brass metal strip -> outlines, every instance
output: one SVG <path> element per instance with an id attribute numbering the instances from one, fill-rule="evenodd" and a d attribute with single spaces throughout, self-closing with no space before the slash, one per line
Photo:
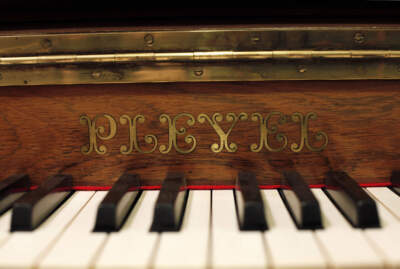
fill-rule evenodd
<path id="1" fill-rule="evenodd" d="M 39 31 L 28 33 L 17 32 L 4 34 L 0 32 L 0 86 L 124 83 L 222 81 L 312 80 L 353 80 L 376 79 L 400 79 L 400 25 L 381 26 L 351 26 L 335 27 L 329 26 L 317 27 L 311 26 L 205 29 L 144 30 L 134 30 L 112 31 L 96 29 L 81 33 L 61 32 L 46 33 Z"/>
<path id="2" fill-rule="evenodd" d="M 38 64 L 59 64 L 72 63 L 76 64 L 85 63 L 111 63 L 148 62 L 185 62 L 208 61 L 250 61 L 265 60 L 306 59 L 366 59 L 381 58 L 388 59 L 393 58 L 397 59 L 400 58 L 400 50 L 364 50 L 320 51 L 297 51 L 225 51 L 197 52 L 145 53 L 130 53 L 108 54 L 82 55 L 50 55 L 36 56 L 14 57 L 0 57 L 0 65 L 15 65 Z"/>
<path id="3" fill-rule="evenodd" d="M 150 83 L 179 82 L 258 81 L 291 80 L 337 80 L 400 79 L 400 60 L 374 59 L 367 61 L 354 59 L 351 63 L 337 60 L 313 61 L 299 59 L 294 61 L 264 61 L 242 62 L 236 65 L 229 62 L 211 62 L 185 63 L 127 64 L 116 65 L 112 64 L 74 65 L 73 64 L 57 65 L 36 65 L 0 66 L 0 86 L 51 85 L 92 84 L 121 83 Z"/>
<path id="4" fill-rule="evenodd" d="M 276 26 L 272 27 L 245 27 L 192 29 L 188 27 L 161 30 L 141 29 L 143 30 L 125 28 L 118 31 L 98 28 L 94 28 L 87 32 L 68 32 L 68 29 L 54 30 L 50 34 L 44 31 L 16 32 L 0 32 L 0 57 L 51 55 L 100 54 L 119 53 L 153 52 L 236 51 L 297 51 L 304 50 L 308 51 L 345 50 L 400 50 L 400 25 L 340 26 L 318 26 L 308 25 L 298 26 L 294 25 L 289 27 Z"/>

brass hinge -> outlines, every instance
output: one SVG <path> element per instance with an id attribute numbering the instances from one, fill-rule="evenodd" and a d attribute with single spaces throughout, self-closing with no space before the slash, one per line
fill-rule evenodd
<path id="1" fill-rule="evenodd" d="M 391 59 L 400 58 L 400 50 L 339 50 L 329 51 L 295 50 L 289 50 L 285 51 L 222 51 L 200 52 L 180 52 L 160 53 L 156 52 L 136 53 L 101 54 L 77 55 L 52 55 L 34 56 L 12 57 L 0 57 L 0 65 L 15 65 L 38 64 L 59 64 L 72 63 L 76 64 L 85 63 L 120 63 L 141 62 L 145 63 L 160 62 L 186 62 L 209 61 L 248 61 L 269 60 L 316 59 Z"/>
<path id="2" fill-rule="evenodd" d="M 215 29 L 136 31 L 102 31 L 86 33 L 42 33 L 30 34 L 20 33 L 0 35 L 0 86 L 25 85 L 120 83 L 222 81 L 310 80 L 352 80 L 375 79 L 400 79 L 400 26 L 371 26 L 315 27 L 311 26 L 287 27 Z"/>

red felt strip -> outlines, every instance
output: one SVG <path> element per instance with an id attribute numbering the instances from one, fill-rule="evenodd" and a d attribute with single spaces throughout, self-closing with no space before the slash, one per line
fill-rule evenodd
<path id="1" fill-rule="evenodd" d="M 236 185 L 189 185 L 186 189 L 195 190 L 223 190 L 234 189 Z M 71 187 L 60 188 L 56 190 L 63 191 L 73 190 L 84 191 L 105 191 L 111 189 L 111 186 L 75 186 Z M 392 185 L 391 182 L 382 182 L 380 183 L 361 183 L 360 186 L 363 187 L 388 187 Z M 279 184 L 280 185 L 259 185 L 260 189 L 271 189 L 284 188 L 288 188 L 288 186 Z M 152 186 L 143 186 L 139 189 L 146 190 L 159 190 L 161 187 L 161 185 L 156 185 Z M 324 184 L 310 184 L 309 187 L 312 188 L 322 188 L 327 186 Z M 37 186 L 31 186 L 29 190 L 33 190 L 37 188 Z"/>
<path id="2" fill-rule="evenodd" d="M 87 191 L 105 191 L 111 189 L 111 186 L 76 186 L 70 187 L 57 188 L 57 191 L 66 191 L 70 190 Z M 224 190 L 233 189 L 237 186 L 233 185 L 189 185 L 186 189 L 195 190 Z M 362 187 L 387 187 L 392 186 L 391 182 L 381 182 L 379 183 L 364 183 L 358 184 Z M 259 185 L 259 189 L 270 189 L 285 188 L 289 187 L 286 185 L 276 184 L 278 185 Z M 143 186 L 139 189 L 146 190 L 159 190 L 161 187 L 161 185 L 156 185 L 152 186 Z M 312 188 L 322 188 L 327 186 L 324 184 L 310 184 L 309 187 Z M 12 190 L 15 192 L 27 191 L 27 188 L 20 188 Z M 29 190 L 34 190 L 39 186 L 37 185 L 29 187 Z"/>
<path id="3" fill-rule="evenodd" d="M 383 182 L 381 183 L 361 183 L 360 186 L 363 187 L 388 187 L 392 185 L 391 182 Z"/>

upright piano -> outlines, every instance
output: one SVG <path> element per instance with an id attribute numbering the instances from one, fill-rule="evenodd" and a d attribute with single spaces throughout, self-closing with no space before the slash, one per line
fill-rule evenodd
<path id="1" fill-rule="evenodd" d="M 8 8 L 0 20 L 0 268 L 152 268 L 156 269 L 247 268 L 400 268 L 400 36 L 399 5 L 386 2 L 364 2 L 364 8 L 354 7 L 343 9 L 326 7 L 294 9 L 279 6 L 266 9 L 136 9 L 132 11 L 104 7 L 96 12 L 78 11 L 60 2 L 50 13 L 31 3 L 17 2 L 3 4 Z"/>

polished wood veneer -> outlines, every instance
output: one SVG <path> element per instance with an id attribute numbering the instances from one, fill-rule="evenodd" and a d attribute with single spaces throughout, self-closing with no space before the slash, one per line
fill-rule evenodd
<path id="1" fill-rule="evenodd" d="M 265 185 L 281 184 L 281 172 L 286 168 L 295 168 L 304 178 L 308 184 L 322 184 L 324 174 L 331 169 L 343 170 L 360 183 L 379 183 L 388 182 L 392 170 L 400 166 L 399 142 L 400 112 L 400 83 L 396 81 L 300 81 L 199 83 L 126 84 L 1 87 L 0 92 L 0 179 L 16 173 L 28 173 L 35 185 L 56 173 L 72 174 L 75 186 L 111 186 L 124 171 L 140 174 L 144 186 L 160 185 L 168 171 L 180 171 L 185 173 L 188 185 L 234 185 L 238 170 L 249 170 L 255 173 L 260 184 Z M 298 154 L 290 149 L 291 143 L 300 143 L 300 125 L 292 120 L 279 126 L 277 117 L 271 117 L 270 125 L 277 125 L 278 131 L 287 137 L 289 143 L 281 152 L 270 152 L 265 147 L 259 152 L 251 152 L 250 144 L 259 144 L 260 136 L 259 123 L 251 120 L 251 114 L 257 112 L 264 116 L 273 111 L 278 111 L 288 115 L 298 112 L 305 114 L 315 111 L 317 119 L 309 121 L 309 141 L 314 146 L 320 146 L 323 141 L 316 141 L 314 135 L 321 130 L 328 135 L 328 143 L 325 150 L 314 152 L 304 147 Z M 97 140 L 98 146 L 103 145 L 107 146 L 107 153 L 101 156 L 95 152 L 85 155 L 81 152 L 81 147 L 89 143 L 88 127 L 80 123 L 80 116 L 85 115 L 91 118 L 102 113 L 111 114 L 117 122 L 117 132 L 114 138 L 106 141 Z M 219 137 L 208 122 L 200 123 L 197 115 L 204 113 L 211 117 L 216 111 L 225 117 L 220 126 L 226 132 L 232 123 L 225 120 L 226 113 L 247 113 L 249 119 L 237 122 L 228 138 L 228 143 L 235 142 L 238 147 L 237 152 L 228 152 L 224 149 L 218 154 L 209 149 L 213 143 L 219 143 Z M 184 143 L 184 137 L 191 133 L 197 140 L 196 150 L 187 154 L 178 153 L 173 147 L 167 155 L 160 152 L 160 145 L 168 145 L 168 125 L 159 121 L 160 114 L 167 114 L 172 118 L 180 113 L 190 113 L 197 120 L 193 126 L 186 125 L 187 116 L 177 120 L 177 128 L 186 127 L 186 134 L 177 137 L 178 147 L 189 150 L 192 145 Z M 140 147 L 144 150 L 150 150 L 154 144 L 146 144 L 143 137 L 149 133 L 158 137 L 158 145 L 154 152 L 145 154 L 135 151 L 127 155 L 121 154 L 120 146 L 129 144 L 129 126 L 120 124 L 119 119 L 124 114 L 134 117 L 139 114 L 145 116 L 145 122 L 137 124 L 137 136 Z M 275 135 L 269 135 L 269 143 L 274 149 L 283 144 L 275 139 Z M 110 130 L 106 120 L 99 119 L 96 126 L 105 126 L 105 134 Z"/>

